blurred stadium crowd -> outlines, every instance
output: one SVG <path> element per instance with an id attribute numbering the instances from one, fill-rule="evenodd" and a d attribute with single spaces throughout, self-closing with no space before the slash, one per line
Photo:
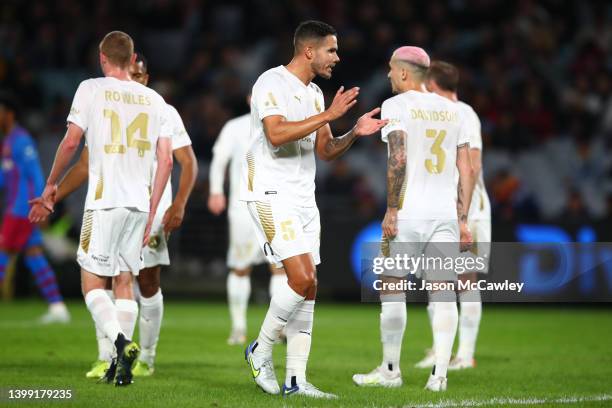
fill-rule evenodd
<path id="1" fill-rule="evenodd" d="M 357 116 L 379 104 L 391 93 L 387 78 L 387 61 L 393 49 L 404 44 L 422 45 L 434 59 L 443 59 L 461 66 L 460 97 L 472 105 L 481 118 L 484 143 L 484 174 L 493 206 L 493 219 L 510 221 L 599 220 L 612 215 L 612 3 L 605 1 L 522 0 L 378 1 L 279 1 L 269 0 L 238 1 L 168 0 L 132 1 L 99 0 L 90 4 L 77 0 L 29 1 L 5 0 L 0 7 L 0 89 L 13 91 L 21 98 L 22 121 L 38 140 L 44 167 L 49 169 L 52 153 L 63 133 L 72 95 L 81 79 L 100 75 L 97 59 L 97 42 L 112 28 L 127 31 L 148 60 L 153 86 L 181 113 L 200 161 L 200 183 L 190 205 L 198 220 L 210 219 L 205 206 L 208 168 L 215 139 L 226 120 L 248 111 L 244 98 L 257 76 L 266 69 L 290 61 L 292 33 L 299 21 L 314 18 L 330 23 L 338 29 L 340 62 L 330 81 L 318 80 L 329 101 L 339 85 L 362 87 L 360 103 L 347 117 L 333 124 L 335 131 L 344 133 Z M 385 194 L 386 148 L 378 136 L 359 141 L 341 161 L 319 165 L 318 199 L 323 213 L 372 220 L 384 214 Z M 80 218 L 80 203 L 72 205 L 75 218 Z M 214 239 L 214 231 L 200 243 Z"/>

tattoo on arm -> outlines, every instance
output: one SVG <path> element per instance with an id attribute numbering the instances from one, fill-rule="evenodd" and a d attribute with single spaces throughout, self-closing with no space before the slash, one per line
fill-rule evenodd
<path id="1" fill-rule="evenodd" d="M 406 142 L 405 133 L 401 131 L 392 131 L 388 136 L 389 155 L 388 159 L 387 182 L 387 206 L 390 208 L 398 208 L 400 204 L 400 199 L 402 188 L 404 184 L 406 172 Z"/>
<path id="2" fill-rule="evenodd" d="M 460 171 L 458 184 L 457 189 L 457 214 L 459 222 L 466 223 L 468 217 L 467 213 L 469 209 L 468 206 L 468 202 L 472 193 L 474 185 L 469 185 L 471 180 L 468 177 L 465 181 L 463 175 Z M 465 153 L 469 160 L 469 143 L 465 143 L 457 146 L 458 158 L 461 151 Z M 468 185 L 463 185 L 466 181 Z"/>
<path id="3" fill-rule="evenodd" d="M 356 139 L 356 137 L 353 130 L 351 130 L 342 136 L 336 137 L 331 139 L 325 146 L 325 152 L 329 157 L 334 159 L 341 155 L 349 149 Z"/>
<path id="4" fill-rule="evenodd" d="M 464 196 L 464 189 L 461 178 L 460 176 L 458 183 L 457 206 L 457 214 L 459 222 L 463 222 L 463 223 L 467 222 L 467 215 L 465 210 L 464 199 L 463 194 Z"/>

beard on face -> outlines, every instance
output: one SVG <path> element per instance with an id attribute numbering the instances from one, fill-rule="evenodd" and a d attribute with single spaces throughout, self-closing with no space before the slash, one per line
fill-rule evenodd
<path id="1" fill-rule="evenodd" d="M 327 64 L 319 63 L 314 61 L 311 65 L 316 75 L 321 77 L 325 79 L 327 79 L 331 78 L 331 73 L 328 69 L 328 65 Z"/>

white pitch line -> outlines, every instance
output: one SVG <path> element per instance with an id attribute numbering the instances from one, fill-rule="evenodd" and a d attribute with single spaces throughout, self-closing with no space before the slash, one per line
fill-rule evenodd
<path id="1" fill-rule="evenodd" d="M 442 408 L 465 407 L 477 407 L 488 406 L 496 404 L 505 405 L 526 405 L 549 404 L 572 404 L 584 402 L 591 402 L 612 401 L 612 395 L 606 394 L 600 395 L 581 397 L 568 397 L 544 399 L 534 398 L 494 398 L 487 400 L 461 400 L 457 401 L 449 400 L 443 400 L 437 403 L 433 403 L 410 405 L 405 405 L 404 408 Z"/>

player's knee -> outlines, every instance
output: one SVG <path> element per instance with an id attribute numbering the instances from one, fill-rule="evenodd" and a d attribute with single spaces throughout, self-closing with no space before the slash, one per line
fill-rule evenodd
<path id="1" fill-rule="evenodd" d="M 300 282 L 299 282 L 304 289 L 305 291 L 309 290 L 314 287 L 316 287 L 317 281 L 316 274 L 314 270 L 306 270 L 300 277 Z"/>
<path id="2" fill-rule="evenodd" d="M 122 273 L 114 277 L 114 290 L 116 298 L 122 298 L 129 299 L 133 298 L 132 275 L 128 273 Z"/>
<path id="3" fill-rule="evenodd" d="M 159 291 L 160 287 L 159 281 L 151 281 L 149 282 L 143 283 L 139 282 L 139 289 L 142 296 L 142 297 L 149 298 L 153 296 Z"/>
<path id="4" fill-rule="evenodd" d="M 315 285 L 310 288 L 307 292 L 305 296 L 305 299 L 308 300 L 314 300 L 316 299 L 317 289 L 316 282 Z"/>
<path id="5" fill-rule="evenodd" d="M 159 271 L 154 268 L 147 268 L 141 272 L 137 278 L 137 280 L 141 295 L 146 298 L 152 297 L 159 291 L 160 287 L 160 275 Z"/>
<path id="6" fill-rule="evenodd" d="M 304 270 L 297 274 L 292 274 L 288 276 L 288 284 L 294 291 L 303 296 L 305 296 L 312 287 L 316 285 L 316 276 L 314 272 Z"/>
<path id="7" fill-rule="evenodd" d="M 251 272 L 251 268 L 247 268 L 239 269 L 235 268 L 237 269 L 233 269 L 232 271 L 235 275 L 240 277 L 249 276 Z"/>

